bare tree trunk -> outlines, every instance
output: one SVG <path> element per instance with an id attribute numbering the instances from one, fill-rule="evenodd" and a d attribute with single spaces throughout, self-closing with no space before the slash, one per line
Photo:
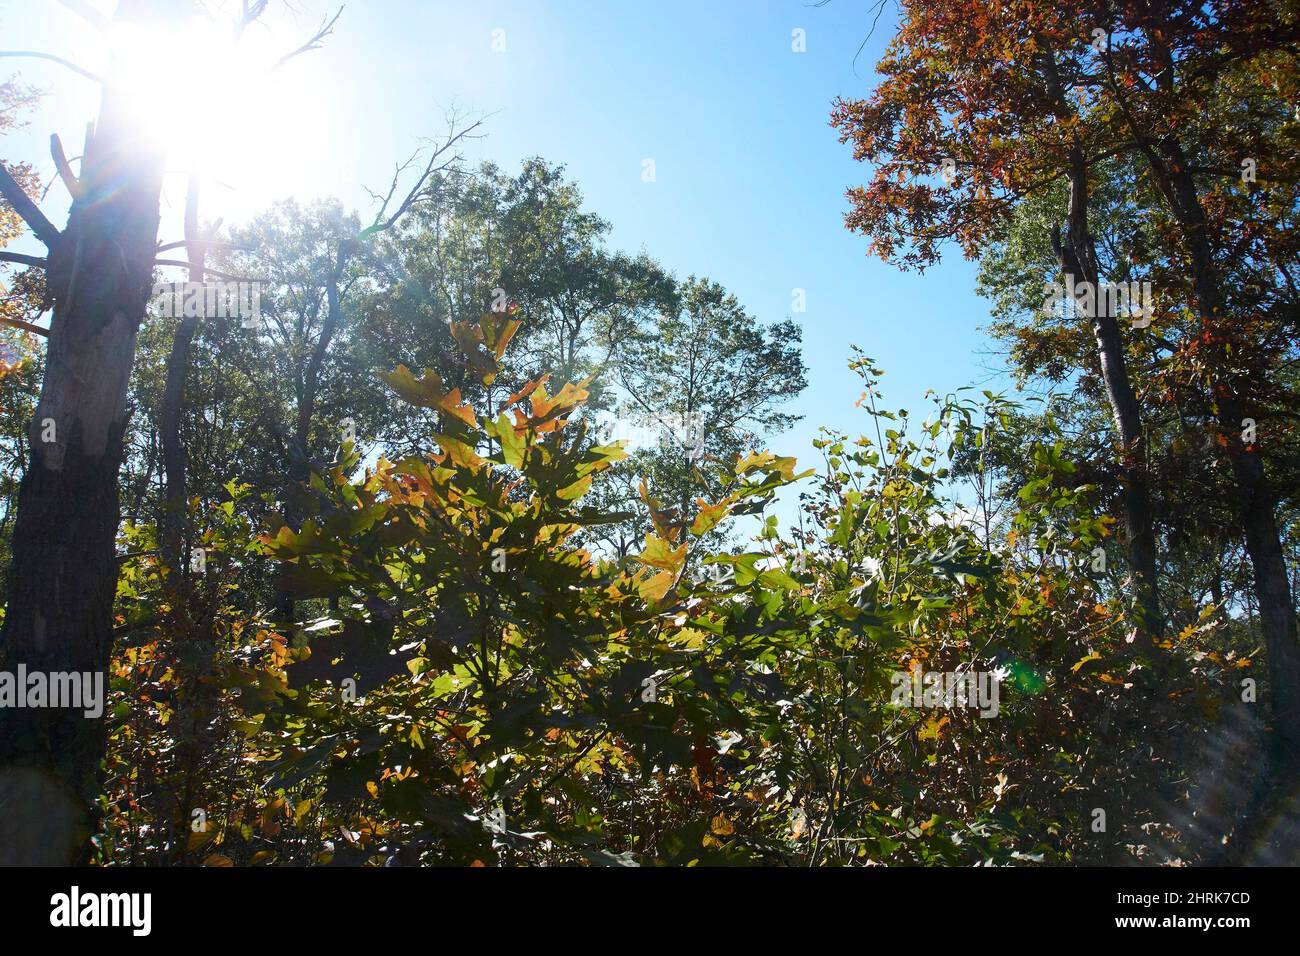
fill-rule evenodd
<path id="1" fill-rule="evenodd" d="M 309 441 L 321 373 L 332 341 L 342 322 L 342 298 L 340 290 L 343 275 L 350 259 L 352 244 L 347 240 L 342 240 L 337 251 L 334 266 L 326 281 L 327 310 L 326 318 L 304 371 L 302 392 L 299 397 L 294 435 L 289 448 L 288 478 L 284 493 L 286 522 L 296 531 L 300 531 L 306 508 L 307 483 L 310 477 Z M 295 601 L 286 584 L 282 573 L 276 596 L 277 619 L 286 623 L 292 622 L 295 615 Z"/>
<path id="2" fill-rule="evenodd" d="M 173 340 L 159 416 L 159 424 L 165 480 L 165 490 L 160 522 L 160 545 L 164 565 L 171 574 L 184 574 L 184 545 L 188 523 L 187 456 L 180 432 L 185 406 L 184 392 L 191 346 L 201 319 L 196 316 L 185 316 L 181 320 Z M 205 277 L 206 244 L 200 240 L 198 233 L 198 202 L 200 187 L 198 174 L 191 173 L 188 184 L 184 227 L 186 236 L 189 266 L 188 273 L 190 282 L 203 282 Z"/>
<path id="3" fill-rule="evenodd" d="M 1139 124 L 1114 79 L 1111 85 L 1136 147 L 1145 159 L 1161 196 L 1178 226 L 1190 257 L 1195 305 L 1208 346 L 1202 353 L 1210 367 L 1212 412 L 1227 442 L 1226 452 L 1236 484 L 1236 505 L 1250 557 L 1263 637 L 1268 654 L 1275 728 L 1275 753 L 1285 765 L 1300 766 L 1300 643 L 1284 553 L 1275 514 L 1276 500 L 1266 478 L 1263 460 L 1256 449 L 1241 440 L 1245 408 L 1239 384 L 1232 375 L 1226 330 L 1221 313 L 1224 300 L 1213 261 L 1209 223 L 1183 148 L 1175 134 L 1152 137 Z M 1160 92 L 1172 96 L 1176 65 L 1156 30 L 1147 37 L 1157 62 L 1163 67 L 1155 82 Z"/>
<path id="4" fill-rule="evenodd" d="M 1222 299 L 1213 262 L 1207 219 L 1180 143 L 1169 137 L 1156 147 L 1147 143 L 1147 154 L 1172 214 L 1180 225 L 1190 254 L 1195 301 L 1202 325 L 1214 347 L 1206 353 L 1214 356 L 1211 372 L 1214 390 L 1215 417 L 1227 443 L 1226 450 L 1236 485 L 1236 502 L 1252 567 L 1262 633 L 1267 650 L 1277 741 L 1290 762 L 1300 758 L 1300 642 L 1284 551 L 1275 514 L 1276 498 L 1267 480 L 1262 455 L 1241 439 L 1247 407 L 1242 402 L 1239 385 L 1226 370 L 1231 368 L 1221 310 Z"/>
<path id="5" fill-rule="evenodd" d="M 117 572 L 114 544 L 118 521 L 118 475 L 127 423 L 126 398 L 138 327 L 146 311 L 156 250 L 163 162 L 161 148 L 140 136 L 129 112 L 137 107 L 115 85 L 111 66 L 98 125 L 84 155 L 80 184 L 64 232 L 51 237 L 46 279 L 54 302 L 45 373 L 35 417 L 30 426 L 31 460 L 20 486 L 9 581 L 9 603 L 0 642 L 0 670 L 95 673 L 106 679 L 112 643 L 112 610 Z M 80 708 L 2 708 L 0 722 L 0 864 L 67 865 L 82 857 L 95 824 L 94 808 L 105 741 L 103 719 L 86 718 Z M 168 0 L 121 0 L 116 19 L 164 18 L 179 5 Z"/>
<path id="6" fill-rule="evenodd" d="M 1064 245 L 1054 235 L 1054 246 L 1062 271 L 1091 284 L 1094 291 L 1093 330 L 1104 384 L 1121 447 L 1127 556 L 1138 586 L 1138 603 L 1143 617 L 1143 633 L 1149 646 L 1164 633 L 1164 621 L 1159 601 L 1153 520 L 1151 512 L 1145 437 L 1138 400 L 1129 377 L 1119 321 L 1104 308 L 1094 242 L 1088 228 L 1088 197 L 1087 167 L 1081 147 L 1075 146 L 1070 152 L 1069 243 Z"/>
<path id="7" fill-rule="evenodd" d="M 479 125 L 479 120 L 459 130 L 455 115 L 449 117 L 447 136 L 431 149 L 423 169 L 393 211 L 389 212 L 389 204 L 398 194 L 399 181 L 410 163 L 399 167 L 372 224 L 356 236 L 340 239 L 331 269 L 326 279 L 327 305 L 326 319 L 304 371 L 298 403 L 295 433 L 289 447 L 288 473 L 284 497 L 286 524 L 298 531 L 305 512 L 306 483 L 310 475 L 309 439 L 321 374 L 331 344 L 342 322 L 342 299 L 346 290 L 344 279 L 355 254 L 373 237 L 392 228 L 418 200 L 432 177 L 459 165 L 461 157 L 454 151 L 460 141 L 474 134 Z M 287 568 L 281 572 L 274 599 L 276 618 L 282 623 L 291 625 L 295 616 L 295 602 L 286 581 Z"/>

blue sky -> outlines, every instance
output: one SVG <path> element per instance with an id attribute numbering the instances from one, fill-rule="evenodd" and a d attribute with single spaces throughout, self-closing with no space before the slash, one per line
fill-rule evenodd
<path id="1" fill-rule="evenodd" d="M 277 196 L 335 195 L 364 212 L 370 201 L 364 187 L 386 187 L 395 163 L 442 129 L 447 106 L 487 115 L 486 137 L 468 148 L 470 159 L 492 159 L 508 171 L 532 153 L 565 165 L 590 207 L 612 223 L 611 246 L 632 252 L 643 249 L 680 276 L 697 273 L 719 281 L 760 319 L 794 318 L 803 326 L 810 385 L 793 409 L 806 417 L 793 432 L 772 442 L 776 450 L 813 462 L 809 441 L 822 423 L 855 433 L 866 428 L 865 416 L 852 405 L 861 392 L 846 365 L 850 343 L 859 345 L 886 370 L 883 386 L 889 408 L 908 407 L 924 417 L 923 393 L 988 380 L 987 303 L 974 295 L 974 267 L 956 252 L 923 275 L 901 272 L 867 256 L 866 241 L 843 228 L 844 189 L 867 178 L 827 121 L 833 97 L 865 94 L 874 81 L 873 68 L 895 27 L 892 4 L 857 57 L 875 14 L 868 3 L 834 0 L 822 7 L 786 0 L 723 0 L 443 2 L 432 0 L 351 0 L 325 46 L 294 61 L 248 103 L 216 108 L 203 129 L 227 187 L 211 193 L 203 215 L 237 223 Z M 26 132 L 7 137 L 0 152 L 6 161 L 31 160 L 49 176 L 47 134 L 60 131 L 71 155 L 97 102 L 93 86 L 54 65 L 10 60 L 3 64 L 50 93 Z M 100 41 L 53 0 L 0 0 L 0 26 L 8 49 L 39 49 L 75 57 L 93 68 L 102 58 Z M 280 13 L 251 39 L 266 49 L 289 49 L 337 7 L 321 0 L 295 0 L 296 15 Z M 179 238 L 180 171 L 169 178 L 163 238 Z M 55 187 L 45 206 L 60 223 L 66 203 Z M 806 289 L 807 312 L 792 315 L 792 292 Z M 162 71 L 183 69 L 188 52 L 178 47 Z M 794 29 L 806 31 L 806 53 L 791 50 Z M 644 159 L 654 159 L 656 182 L 642 181 Z M 503 31 L 505 52 L 492 52 L 495 29 Z"/>

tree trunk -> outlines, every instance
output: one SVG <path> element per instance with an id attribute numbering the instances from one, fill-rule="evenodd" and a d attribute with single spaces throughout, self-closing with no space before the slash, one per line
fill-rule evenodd
<path id="1" fill-rule="evenodd" d="M 185 405 L 184 393 L 190 349 L 200 321 L 198 317 L 182 317 L 173 340 L 160 411 L 159 422 L 165 482 L 164 498 L 160 521 L 160 541 L 163 563 L 169 574 L 183 576 L 186 572 L 184 545 L 188 523 L 187 458 L 180 431 Z M 185 221 L 189 267 L 188 272 L 190 282 L 203 282 L 205 277 L 206 244 L 198 240 L 198 218 L 199 176 L 191 172 L 187 193 Z"/>
<path id="2" fill-rule="evenodd" d="M 1268 654 L 1275 732 L 1275 763 L 1293 768 L 1300 765 L 1300 644 L 1285 558 L 1275 514 L 1275 498 L 1267 482 L 1263 461 L 1257 450 L 1241 441 L 1245 406 L 1238 382 L 1233 380 L 1231 358 L 1227 351 L 1228 329 L 1220 312 L 1224 301 L 1213 259 L 1210 226 L 1184 150 L 1176 135 L 1168 134 L 1157 139 L 1138 127 L 1138 122 L 1121 96 L 1120 106 L 1132 136 L 1152 174 L 1159 193 L 1180 229 L 1190 258 L 1194 302 L 1208 347 L 1201 352 L 1209 367 L 1214 418 L 1227 441 L 1226 451 L 1237 487 L 1236 504 L 1251 561 L 1262 632 Z M 1174 95 L 1175 62 L 1157 31 L 1150 31 L 1148 41 L 1157 63 L 1164 67 L 1157 76 L 1157 90 L 1166 95 Z"/>
<path id="3" fill-rule="evenodd" d="M 1157 146 L 1145 141 L 1146 152 L 1162 194 L 1181 229 L 1190 255 L 1195 303 L 1204 331 L 1214 345 L 1204 353 L 1210 361 L 1216 420 L 1226 440 L 1226 450 L 1236 485 L 1236 504 L 1251 561 L 1262 632 L 1268 655 L 1276 740 L 1290 765 L 1300 757 L 1300 644 L 1286 561 L 1275 513 L 1276 500 L 1266 478 L 1262 455 L 1241 439 L 1246 409 L 1238 385 L 1227 370 L 1233 366 L 1227 351 L 1227 330 L 1220 312 L 1221 296 L 1213 260 L 1207 219 L 1180 143 L 1168 137 Z"/>
<path id="4" fill-rule="evenodd" d="M 0 670 L 107 674 L 112 642 L 112 614 L 117 568 L 114 543 L 118 522 L 118 475 L 127 423 L 126 399 L 138 328 L 149 299 L 156 250 L 163 165 L 161 148 L 137 132 L 131 98 L 114 85 L 115 67 L 111 65 L 98 125 L 83 160 L 80 194 L 73 201 L 67 227 L 50 248 L 46 278 L 54 303 L 41 396 L 29 432 L 32 459 L 20 485 L 9 580 L 9 603 L 0 642 Z M 96 824 L 94 809 L 105 742 L 104 721 L 85 717 L 82 708 L 2 708 L 0 722 L 0 864 L 65 865 L 79 861 Z M 165 0 L 121 0 L 116 19 L 160 18 L 178 6 Z"/>
<path id="5" fill-rule="evenodd" d="M 348 240 L 340 240 L 333 268 L 326 281 L 327 304 L 326 318 L 304 371 L 302 390 L 298 402 L 294 436 L 290 444 L 287 481 L 284 493 L 286 523 L 295 531 L 300 531 L 306 508 L 307 485 L 311 470 L 309 442 L 320 377 L 332 340 L 342 321 L 340 284 L 353 247 Z M 277 620 L 289 625 L 295 619 L 295 600 L 286 583 L 287 568 L 281 572 L 275 600 Z"/>
<path id="6" fill-rule="evenodd" d="M 1069 245 L 1053 241 L 1062 271 L 1092 284 L 1094 305 L 1093 328 L 1100 367 L 1120 444 L 1124 492 L 1123 502 L 1128 559 L 1138 587 L 1138 604 L 1144 621 L 1142 630 L 1149 648 L 1164 632 L 1164 621 L 1159 602 L 1154 529 L 1151 511 L 1145 439 L 1139 404 L 1128 373 L 1125 353 L 1118 320 L 1104 309 L 1094 242 L 1088 228 L 1088 200 L 1087 167 L 1081 147 L 1071 148 L 1069 176 L 1070 190 L 1068 215 L 1070 230 Z"/>

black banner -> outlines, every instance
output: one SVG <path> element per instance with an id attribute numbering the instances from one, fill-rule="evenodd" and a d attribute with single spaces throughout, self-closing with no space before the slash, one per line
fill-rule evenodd
<path id="1" fill-rule="evenodd" d="M 280 943 L 381 938 L 394 931 L 441 923 L 448 929 L 474 927 L 488 939 L 597 939 L 615 929 L 620 939 L 650 919 L 662 929 L 705 923 L 720 943 L 762 938 L 775 923 L 819 936 L 840 923 L 844 929 L 869 925 L 918 934 L 918 943 L 967 924 L 986 923 L 990 932 L 1016 940 L 1140 936 L 1195 933 L 1228 944 L 1242 932 L 1287 926 L 1282 908 L 1293 898 L 1293 872 L 1283 869 L 689 869 L 300 869 L 39 869 L 1 871 L 3 924 L 16 939 L 36 934 L 99 936 L 127 946 L 223 939 Z"/>

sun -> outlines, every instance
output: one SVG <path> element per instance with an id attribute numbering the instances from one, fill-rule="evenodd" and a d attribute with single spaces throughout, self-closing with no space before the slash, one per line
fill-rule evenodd
<path id="1" fill-rule="evenodd" d="M 112 82 L 141 134 L 164 148 L 168 173 L 198 174 L 209 191 L 223 192 L 222 210 L 245 211 L 274 197 L 292 194 L 296 167 L 305 160 L 304 151 L 320 141 L 322 132 L 312 57 L 283 58 L 300 31 L 280 30 L 258 21 L 240 31 L 231 17 L 195 12 L 183 20 L 171 22 L 115 22 L 109 33 Z"/>

